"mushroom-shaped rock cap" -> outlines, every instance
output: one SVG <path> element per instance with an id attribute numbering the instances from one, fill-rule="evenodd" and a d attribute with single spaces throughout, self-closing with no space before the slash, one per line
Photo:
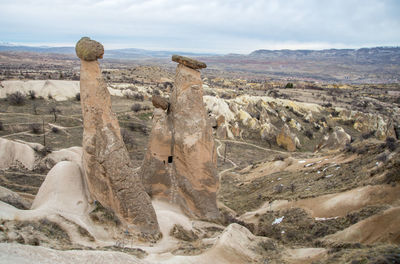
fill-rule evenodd
<path id="1" fill-rule="evenodd" d="M 94 61 L 98 59 L 102 59 L 103 57 L 104 52 L 104 48 L 102 44 L 87 37 L 82 37 L 77 43 L 75 48 L 77 56 L 81 59 L 87 61 Z"/>
<path id="2" fill-rule="evenodd" d="M 157 95 L 153 95 L 152 98 L 152 105 L 153 103 L 154 107 L 159 108 L 164 110 L 168 109 L 169 104 L 168 100 L 162 97 Z"/>
<path id="3" fill-rule="evenodd" d="M 178 55 L 173 55 L 172 57 L 172 61 L 182 64 L 190 68 L 195 69 L 199 69 L 206 68 L 207 66 L 205 63 L 198 61 L 194 59 Z"/>

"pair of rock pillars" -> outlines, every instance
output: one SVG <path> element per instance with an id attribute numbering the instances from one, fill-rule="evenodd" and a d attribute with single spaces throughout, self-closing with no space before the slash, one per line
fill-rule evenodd
<path id="1" fill-rule="evenodd" d="M 215 219 L 220 216 L 216 203 L 216 192 L 219 184 L 216 167 L 216 152 L 211 128 L 207 121 L 203 100 L 202 81 L 198 69 L 205 68 L 205 64 L 192 59 L 174 55 L 171 60 L 179 63 L 176 72 L 174 88 L 169 100 L 154 97 L 152 103 L 156 106 L 153 117 L 153 125 L 146 155 L 139 173 L 135 172 L 122 139 L 117 118 L 111 109 L 111 99 L 97 60 L 103 57 L 104 49 L 101 44 L 84 36 L 76 45 L 76 54 L 81 60 L 80 89 L 84 128 L 83 137 L 83 164 L 85 179 L 91 200 L 97 200 L 104 206 L 113 210 L 129 230 L 135 230 L 156 237 L 160 233 L 155 211 L 152 205 L 150 196 L 154 199 L 162 199 L 177 205 L 189 216 L 204 219 Z"/>

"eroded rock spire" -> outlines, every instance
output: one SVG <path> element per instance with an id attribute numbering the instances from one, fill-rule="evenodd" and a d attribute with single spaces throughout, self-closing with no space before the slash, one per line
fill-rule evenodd
<path id="1" fill-rule="evenodd" d="M 156 107 L 153 119 L 153 126 L 146 155 L 141 170 L 146 190 L 154 197 L 165 199 L 180 206 L 190 216 L 208 219 L 215 219 L 219 217 L 219 213 L 216 203 L 216 193 L 219 186 L 216 167 L 216 153 L 211 126 L 207 123 L 206 112 L 203 101 L 203 91 L 200 73 L 197 69 L 207 67 L 204 63 L 189 58 L 173 55 L 172 60 L 178 62 L 173 90 L 169 100 L 168 108 L 161 107 L 161 103 L 154 104 Z M 158 99 L 153 101 L 158 102 Z"/>
<path id="2" fill-rule="evenodd" d="M 119 216 L 122 222 L 145 233 L 155 236 L 159 234 L 159 228 L 155 212 L 149 196 L 145 191 L 139 176 L 134 171 L 127 151 L 121 136 L 119 124 L 116 116 L 111 109 L 111 99 L 106 84 L 103 79 L 97 59 L 102 58 L 104 50 L 101 44 L 84 36 L 76 45 L 77 56 L 81 59 L 80 86 L 81 103 L 84 123 L 83 142 L 83 165 L 87 184 L 92 198 L 98 200 L 102 205 L 110 208 Z"/>

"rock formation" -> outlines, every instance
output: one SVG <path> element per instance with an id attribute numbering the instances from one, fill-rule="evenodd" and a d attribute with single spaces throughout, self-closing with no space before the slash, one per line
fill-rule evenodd
<path id="1" fill-rule="evenodd" d="M 282 128 L 281 131 L 276 138 L 276 141 L 278 145 L 284 148 L 289 151 L 295 151 L 297 146 L 299 146 L 300 143 L 297 137 L 292 133 L 291 133 L 290 129 L 286 123 Z"/>
<path id="2" fill-rule="evenodd" d="M 76 52 L 81 61 L 80 86 L 81 101 L 84 123 L 83 144 L 83 165 L 86 181 L 92 198 L 97 200 L 104 206 L 113 210 L 128 227 L 137 228 L 142 232 L 152 235 L 157 235 L 159 231 L 156 215 L 149 196 L 145 191 L 139 177 L 134 171 L 127 151 L 121 136 L 120 129 L 117 118 L 111 109 L 111 98 L 101 74 L 100 68 L 97 59 L 102 58 L 103 50 L 101 44 L 88 38 L 83 38 L 76 44 Z"/>
<path id="3" fill-rule="evenodd" d="M 322 149 L 324 148 L 333 150 L 336 149 L 344 148 L 345 146 L 351 142 L 351 136 L 345 132 L 345 130 L 341 127 L 337 126 L 331 134 L 327 135 L 326 134 L 320 143 L 316 148 L 317 149 Z"/>
<path id="4" fill-rule="evenodd" d="M 176 72 L 175 83 L 170 99 L 170 105 L 167 112 L 160 107 L 154 111 L 153 126 L 146 156 L 142 166 L 143 181 L 148 192 L 154 197 L 162 198 L 178 205 L 190 216 L 211 219 L 217 218 L 219 213 L 216 203 L 216 192 L 219 185 L 216 168 L 216 152 L 211 127 L 207 119 L 206 113 L 203 101 L 203 92 L 200 74 L 196 69 L 205 67 L 205 64 L 194 60 L 179 56 L 173 56 L 173 60 L 179 62 Z"/>

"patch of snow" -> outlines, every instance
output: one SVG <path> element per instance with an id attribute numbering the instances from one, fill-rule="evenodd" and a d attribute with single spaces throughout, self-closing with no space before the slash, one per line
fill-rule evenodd
<path id="1" fill-rule="evenodd" d="M 329 178 L 333 176 L 333 174 L 328 174 L 330 175 L 325 176 L 325 178 Z"/>
<path id="2" fill-rule="evenodd" d="M 339 218 L 339 216 L 335 216 L 337 217 L 327 217 L 329 218 L 321 217 L 322 218 L 318 217 L 315 217 L 315 221 L 323 221 L 335 219 Z"/>
<path id="3" fill-rule="evenodd" d="M 277 218 L 273 221 L 272 225 L 279 224 L 283 221 L 284 217 L 285 216 L 281 216 L 283 217 Z"/>
<path id="4" fill-rule="evenodd" d="M 303 160 L 299 160 L 301 161 L 298 161 L 298 163 L 305 163 L 307 161 Z"/>

